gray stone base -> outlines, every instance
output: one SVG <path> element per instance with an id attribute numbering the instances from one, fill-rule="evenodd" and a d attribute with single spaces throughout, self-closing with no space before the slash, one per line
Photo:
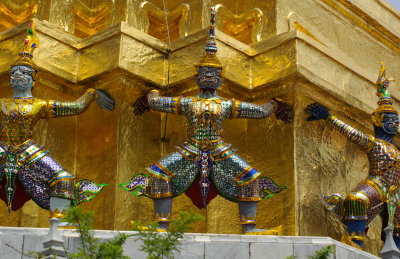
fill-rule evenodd
<path id="1" fill-rule="evenodd" d="M 181 251 L 175 255 L 176 259 L 267 259 L 285 259 L 289 256 L 294 255 L 299 259 L 307 259 L 309 255 L 314 255 L 315 251 L 320 249 L 328 245 L 333 244 L 336 248 L 335 254 L 329 258 L 336 259 L 377 259 L 378 257 L 351 247 L 328 237 L 272 236 L 254 236 L 219 234 L 186 234 Z M 43 250 L 43 242 L 49 229 L 39 228 L 22 228 L 0 227 L 0 259 L 23 259 L 33 258 L 23 255 L 31 251 L 39 251 Z M 142 243 L 130 237 L 124 245 L 125 254 L 130 257 L 136 259 L 146 259 L 145 254 L 138 250 Z M 75 231 L 69 230 L 60 230 L 65 241 L 68 251 L 75 252 L 79 246 L 79 240 Z M 110 238 L 119 232 L 115 231 L 96 230 L 96 237 L 105 240 Z M 136 232 L 122 231 L 123 233 L 132 234 Z"/>

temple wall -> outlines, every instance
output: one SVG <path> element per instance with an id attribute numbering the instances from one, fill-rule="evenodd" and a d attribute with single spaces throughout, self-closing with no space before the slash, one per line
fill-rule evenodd
<path id="1" fill-rule="evenodd" d="M 217 258 L 246 259 L 271 258 L 286 258 L 295 255 L 302 258 L 306 258 L 313 255 L 319 250 L 328 245 L 332 245 L 335 249 L 334 253 L 330 256 L 333 259 L 352 258 L 375 259 L 380 258 L 327 237 L 277 236 L 249 236 L 245 235 L 185 233 L 179 251 L 174 251 L 173 255 L 175 259 L 198 258 Z M 43 251 L 43 246 L 42 244 L 46 237 L 47 229 L 39 228 L 28 228 L 0 227 L 0 256 L 4 259 L 8 259 L 21 258 L 21 251 Z M 131 231 L 122 231 L 129 236 L 123 246 L 124 255 L 130 258 L 141 259 L 147 258 L 147 254 L 139 250 L 144 242 L 134 235 L 138 232 Z M 61 233 L 67 251 L 71 253 L 75 253 L 82 247 L 77 233 L 70 230 L 63 230 Z M 107 241 L 116 236 L 121 231 L 103 230 L 94 230 L 95 238 L 103 241 Z M 23 255 L 23 259 L 30 257 Z"/>
<path id="2" fill-rule="evenodd" d="M 238 148 L 239 154 L 260 171 L 289 188 L 269 200 L 261 202 L 258 215 L 258 227 L 276 228 L 282 235 L 311 235 L 328 236 L 339 239 L 344 228 L 323 206 L 320 195 L 335 192 L 345 195 L 367 174 L 368 167 L 365 154 L 323 122 L 306 122 L 304 108 L 315 100 L 327 106 L 340 118 L 364 131 L 372 133 L 372 126 L 369 115 L 376 106 L 375 82 L 379 69 L 379 60 L 385 63 L 389 75 L 400 79 L 400 14 L 381 0 L 362 1 L 358 0 L 312 0 L 238 1 L 224 0 L 194 1 L 167 1 L 171 46 L 168 42 L 161 1 L 41 1 L 36 16 L 32 13 L 38 1 L 27 1 L 24 12 L 0 2 L 0 97 L 11 95 L 8 85 L 8 69 L 19 53 L 29 18 L 35 17 L 41 47 L 35 51 L 34 60 L 39 67 L 41 76 L 33 93 L 40 98 L 63 100 L 74 100 L 90 87 L 108 90 L 116 99 L 116 109 L 113 113 L 104 111 L 94 104 L 81 116 L 40 122 L 36 129 L 35 139 L 50 149 L 53 157 L 79 178 L 86 178 L 110 184 L 94 201 L 82 206 L 97 213 L 96 224 L 97 229 L 129 230 L 131 220 L 147 221 L 152 218 L 152 201 L 145 198 L 137 198 L 117 187 L 119 183 L 128 181 L 132 174 L 142 172 L 144 168 L 172 150 L 177 143 L 185 137 L 186 122 L 181 116 L 150 113 L 137 117 L 132 114 L 132 102 L 148 88 L 157 88 L 164 94 L 189 96 L 197 93 L 193 66 L 200 58 L 206 41 L 210 6 L 217 5 L 217 32 L 218 55 L 224 66 L 224 82 L 219 93 L 224 97 L 260 103 L 277 96 L 294 106 L 295 122 L 289 125 L 276 120 L 274 116 L 265 120 L 228 120 L 224 125 L 226 141 Z M 218 197 L 211 202 L 207 210 L 199 210 L 183 195 L 174 200 L 174 217 L 179 210 L 193 210 L 206 216 L 206 221 L 195 224 L 195 232 L 239 233 L 240 228 L 236 204 Z M 4 226 L 43 227 L 48 225 L 48 213 L 29 201 L 22 210 L 8 214 L 5 204 L 0 203 L 0 220 Z M 370 227 L 366 250 L 377 254 L 380 248 L 380 219 L 376 218 Z M 395 81 L 390 89 L 398 109 L 400 94 Z M 92 17 L 97 23 L 87 23 Z M 6 13 L 14 13 L 12 20 Z"/>
<path id="3" fill-rule="evenodd" d="M 290 24 L 297 23 L 301 25 L 300 29 L 314 37 L 315 40 L 322 44 L 321 48 L 326 48 L 343 65 L 348 66 L 352 65 L 349 70 L 357 72 L 363 77 L 374 82 L 379 68 L 379 61 L 383 61 L 386 65 L 388 69 L 388 75 L 399 79 L 400 71 L 395 68 L 399 66 L 399 61 L 398 57 L 400 53 L 399 42 L 399 34 L 400 30 L 396 29 L 400 26 L 399 13 L 390 9 L 390 10 L 381 6 L 380 13 L 375 6 L 379 0 L 367 1 L 347 1 L 313 0 L 298 1 L 292 0 L 277 0 L 277 34 L 287 32 L 290 28 Z M 323 66 L 327 69 L 322 73 L 318 73 L 319 76 L 324 76 L 328 73 L 331 74 L 335 72 L 329 65 L 314 58 L 318 56 L 308 52 L 298 52 L 304 57 L 304 61 L 310 61 L 314 62 L 316 66 Z M 356 14 L 354 9 L 341 4 L 343 2 L 360 2 L 359 7 L 369 14 L 375 14 L 371 17 L 361 17 Z M 343 85 L 338 88 L 344 90 L 345 94 L 353 89 L 357 90 L 357 86 Z M 386 21 L 387 25 L 390 20 L 390 27 L 381 29 L 378 25 L 374 26 L 369 25 Z M 398 88 L 395 86 L 391 88 L 391 93 L 398 98 L 400 93 Z M 346 75 L 337 74 L 335 80 L 345 80 Z M 366 104 L 374 106 L 375 102 L 365 101 Z M 359 98 L 361 91 L 353 97 Z M 375 96 L 373 91 L 368 94 Z M 383 12 L 387 17 L 383 19 Z M 303 66 L 303 61 L 299 63 Z"/>
<path id="4" fill-rule="evenodd" d="M 355 186 L 359 182 L 368 176 L 368 162 L 366 154 L 324 121 L 306 122 L 307 115 L 303 111 L 307 105 L 315 101 L 333 104 L 331 112 L 349 124 L 369 134 L 371 130 L 342 112 L 353 108 L 326 95 L 321 95 L 311 83 L 302 81 L 297 86 L 303 90 L 298 91 L 296 96 L 298 101 L 296 105 L 297 111 L 294 126 L 295 144 L 295 171 L 297 183 L 296 198 L 297 209 L 296 213 L 297 217 L 298 235 L 314 235 L 329 236 L 339 240 L 345 232 L 345 228 L 335 215 L 325 208 L 321 195 L 326 194 L 338 193 L 345 197 Z M 381 220 L 378 216 L 369 226 L 368 234 L 365 244 L 365 250 L 378 255 L 382 244 L 380 239 L 381 225 Z"/>

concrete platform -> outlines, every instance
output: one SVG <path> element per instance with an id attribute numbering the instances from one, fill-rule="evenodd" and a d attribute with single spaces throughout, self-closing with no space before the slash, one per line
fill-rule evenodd
<path id="1" fill-rule="evenodd" d="M 299 259 L 307 259 L 309 255 L 314 255 L 315 251 L 331 244 L 335 245 L 336 251 L 330 258 L 335 259 L 373 259 L 380 258 L 367 253 L 353 248 L 328 237 L 255 236 L 219 234 L 190 234 L 185 234 L 185 236 L 181 251 L 175 255 L 175 259 L 267 259 L 285 259 L 289 256 L 294 255 Z M 30 251 L 39 251 L 43 249 L 42 244 L 44 238 L 49 229 L 39 228 L 22 228 L 0 227 L 0 259 L 27 259 L 32 257 L 25 255 Z M 146 259 L 145 253 L 139 251 L 142 242 L 133 237 L 128 239 L 124 246 L 125 254 L 133 259 Z M 64 237 L 68 251 L 75 252 L 79 246 L 79 240 L 75 231 L 69 230 L 62 230 L 61 233 Z M 116 231 L 96 230 L 96 238 L 107 240 L 119 232 Z M 120 231 L 129 234 L 133 234 L 136 232 L 128 231 Z"/>

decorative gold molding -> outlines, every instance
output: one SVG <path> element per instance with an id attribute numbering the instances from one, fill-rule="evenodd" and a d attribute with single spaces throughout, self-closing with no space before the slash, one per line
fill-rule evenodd
<path id="1" fill-rule="evenodd" d="M 217 4 L 215 7 L 217 14 L 218 18 L 216 19 L 217 23 L 216 25 L 218 29 L 222 31 L 226 34 L 244 43 L 249 44 L 256 42 L 262 41 L 262 33 L 264 26 L 265 20 L 265 16 L 263 12 L 258 8 L 254 8 L 237 15 L 233 13 L 222 4 Z"/>
<path id="2" fill-rule="evenodd" d="M 346 0 L 319 0 L 331 7 L 353 23 L 355 24 L 374 38 L 387 46 L 398 54 L 400 54 L 400 38 L 392 33 L 392 32 L 380 24 L 374 19 L 367 14 L 362 10 L 353 4 Z M 348 11 L 351 10 L 352 12 Z"/>
<path id="3" fill-rule="evenodd" d="M 115 15 L 115 3 L 111 0 L 98 2 L 94 1 L 82 0 L 75 0 L 72 9 L 74 16 L 74 33 L 78 36 L 84 38 L 93 35 L 110 27 L 113 23 Z"/>
<path id="4" fill-rule="evenodd" d="M 140 10 L 141 14 L 138 15 L 140 20 L 139 24 L 139 29 L 165 42 L 169 41 L 168 40 L 168 35 L 165 16 L 164 10 L 161 9 L 152 3 L 148 1 L 143 1 L 140 6 Z M 169 10 L 166 14 L 168 18 L 168 24 L 170 33 L 170 37 L 171 41 L 177 39 L 182 38 L 188 35 L 188 31 L 190 20 L 190 8 L 189 4 L 181 4 L 170 12 Z"/>
<path id="5" fill-rule="evenodd" d="M 376 75 L 361 67 L 338 49 L 325 46 L 316 41 L 294 27 L 295 30 L 275 36 L 261 42 L 249 45 L 244 44 L 217 30 L 219 48 L 223 54 L 219 56 L 226 69 L 225 82 L 229 82 L 229 88 L 221 88 L 228 92 L 241 92 L 245 95 L 259 96 L 260 92 L 268 86 L 274 85 L 283 78 L 289 78 L 299 76 L 307 78 L 317 84 L 320 88 L 342 97 L 348 102 L 355 99 L 351 95 L 357 95 L 353 90 L 344 92 L 343 85 L 354 84 L 362 85 L 368 92 L 367 87 L 373 87 Z M 68 87 L 75 88 L 80 85 L 99 80 L 107 75 L 124 72 L 127 78 L 138 78 L 162 89 L 166 84 L 168 62 L 166 62 L 167 44 L 123 22 L 91 37 L 83 39 L 74 36 L 58 28 L 51 23 L 36 20 L 37 28 L 39 37 L 44 39 L 34 59 L 41 71 L 49 76 L 54 75 Z M 194 74 L 193 66 L 198 60 L 199 56 L 192 53 L 202 53 L 207 36 L 207 29 L 198 32 L 172 42 L 170 56 L 170 86 L 171 92 L 176 92 L 175 87 L 179 88 L 181 83 L 192 82 Z M 22 24 L 13 29 L 0 33 L 0 50 L 6 50 L 0 63 L 0 73 L 7 73 L 10 65 L 15 59 L 20 50 L 18 46 L 14 44 L 25 31 L 26 25 Z M 367 112 L 370 108 L 365 94 L 363 101 L 359 101 L 352 106 L 364 107 Z M 338 81 L 335 74 L 341 71 L 352 78 L 348 83 L 346 77 Z M 322 59 L 334 69 L 327 70 L 316 64 Z M 399 94 L 394 91 L 393 96 L 397 104 Z"/>
<path id="6" fill-rule="evenodd" d="M 325 46 L 327 46 L 319 39 L 310 31 L 311 25 L 310 25 L 301 17 L 294 12 L 290 12 L 287 18 L 289 31 L 298 30 L 302 32 L 311 38 Z M 307 27 L 308 29 L 305 28 Z"/>
<path id="7" fill-rule="evenodd" d="M 0 3 L 0 31 L 4 31 L 32 18 L 33 18 L 36 13 L 38 7 L 37 0 L 27 0 L 21 4 L 20 1 L 6 0 L 2 0 Z"/>

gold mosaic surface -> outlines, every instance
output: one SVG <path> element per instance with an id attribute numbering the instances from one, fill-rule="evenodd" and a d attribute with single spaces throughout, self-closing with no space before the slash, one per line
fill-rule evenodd
<path id="1" fill-rule="evenodd" d="M 132 174 L 142 172 L 144 168 L 170 151 L 183 138 L 185 121 L 179 116 L 150 113 L 140 117 L 133 116 L 131 104 L 144 90 L 154 87 L 170 95 L 191 95 L 197 92 L 193 66 L 199 59 L 204 50 L 209 20 L 209 6 L 218 5 L 217 24 L 218 55 L 224 67 L 225 78 L 220 94 L 224 97 L 261 103 L 275 96 L 280 96 L 293 105 L 296 113 L 294 125 L 287 125 L 277 121 L 274 117 L 264 120 L 232 120 L 225 123 L 225 139 L 239 149 L 240 154 L 260 171 L 290 188 L 270 200 L 261 202 L 258 215 L 259 227 L 280 228 L 282 235 L 307 235 L 330 236 L 339 240 L 343 227 L 323 206 L 320 194 L 335 192 L 345 195 L 367 173 L 367 161 L 365 155 L 340 135 L 330 129 L 322 122 L 305 123 L 304 107 L 315 100 L 327 106 L 352 125 L 367 131 L 372 129 L 368 115 L 376 104 L 374 84 L 381 59 L 386 65 L 390 76 L 400 78 L 400 17 L 379 0 L 372 0 L 364 4 L 358 1 L 306 0 L 247 1 L 209 0 L 166 1 L 168 24 L 170 31 L 171 51 L 167 60 L 168 39 L 162 0 L 141 1 L 135 0 L 124 1 L 64 0 L 40 1 L 0 0 L 0 97 L 10 96 L 11 92 L 8 86 L 8 69 L 20 51 L 28 19 L 35 17 L 41 45 L 35 52 L 35 62 L 39 66 L 41 76 L 33 93 L 37 98 L 73 101 L 89 87 L 108 89 L 116 100 L 116 110 L 112 113 L 103 111 L 94 103 L 82 116 L 42 121 L 36 126 L 35 139 L 49 148 L 53 157 L 79 178 L 87 178 L 110 185 L 95 200 L 82 206 L 97 212 L 96 227 L 100 229 L 130 229 L 130 220 L 146 220 L 152 217 L 152 202 L 148 199 L 135 197 L 117 187 L 117 183 L 126 182 Z M 240 233 L 239 217 L 230 217 L 237 205 L 218 197 L 211 202 L 207 210 L 197 210 L 186 196 L 182 196 L 174 200 L 174 217 L 179 210 L 194 210 L 206 216 L 206 220 L 196 224 L 194 232 Z M 9 215 L 5 205 L 0 202 L 0 220 L 3 226 L 48 227 L 48 212 L 38 208 L 33 202 L 28 202 L 22 209 Z M 380 249 L 380 219 L 376 219 L 370 227 L 366 250 L 376 254 Z M 397 82 L 390 88 L 397 108 L 400 95 Z M 166 141 L 161 141 L 166 124 Z"/>

